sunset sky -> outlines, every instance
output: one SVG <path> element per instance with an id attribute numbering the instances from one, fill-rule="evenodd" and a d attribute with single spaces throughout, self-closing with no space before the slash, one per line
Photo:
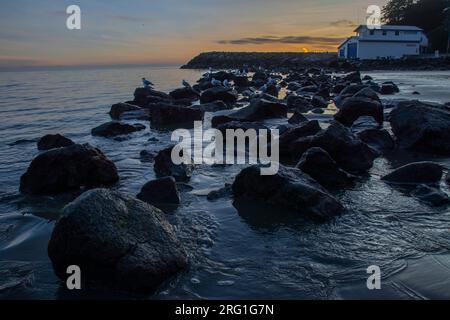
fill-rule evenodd
<path id="1" fill-rule="evenodd" d="M 356 24 L 364 23 L 368 5 L 375 4 L 383 7 L 387 0 L 214 0 L 83 0 L 79 1 L 71 0 L 1 0 L 0 5 L 0 67 L 98 65 L 123 64 L 183 64 L 198 53 L 206 51 L 334 51 L 342 39 L 352 34 Z M 82 30 L 71 30 L 66 29 L 66 7 L 73 4 L 79 5 L 82 12 Z"/>

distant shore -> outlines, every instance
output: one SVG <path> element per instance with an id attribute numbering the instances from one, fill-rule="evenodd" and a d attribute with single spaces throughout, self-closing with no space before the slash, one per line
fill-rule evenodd
<path id="1" fill-rule="evenodd" d="M 340 70 L 348 70 L 357 69 L 366 71 L 383 70 L 394 70 L 398 71 L 405 70 L 415 71 L 428 70 L 450 70 L 450 57 L 432 58 L 410 58 L 395 60 L 380 60 L 358 61 L 351 62 L 338 60 L 337 53 L 310 53 L 288 52 L 206 52 L 200 54 L 181 67 L 183 69 L 209 69 L 207 68 L 225 69 L 240 68 L 244 66 L 253 67 L 288 69 L 292 69 L 308 67 L 325 67 Z"/>

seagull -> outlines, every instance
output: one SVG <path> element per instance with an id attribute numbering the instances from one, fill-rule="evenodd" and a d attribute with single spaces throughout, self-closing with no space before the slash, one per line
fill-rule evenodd
<path id="1" fill-rule="evenodd" d="M 182 80 L 182 85 L 186 88 L 191 88 L 191 86 L 186 80 Z"/>
<path id="2" fill-rule="evenodd" d="M 229 79 L 225 79 L 223 82 L 223 86 L 228 88 L 231 87 L 231 83 L 227 80 Z"/>
<path id="3" fill-rule="evenodd" d="M 145 78 L 142 78 L 142 82 L 144 86 L 144 87 L 148 88 L 146 87 L 150 87 L 150 88 L 154 86 L 154 84 Z"/>

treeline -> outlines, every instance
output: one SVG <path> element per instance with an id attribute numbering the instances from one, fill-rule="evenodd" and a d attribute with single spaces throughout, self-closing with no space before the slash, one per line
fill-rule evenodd
<path id="1" fill-rule="evenodd" d="M 390 0 L 383 9 L 383 16 L 384 22 L 388 24 L 405 25 L 411 25 L 419 27 L 425 30 L 431 43 L 431 48 L 443 52 L 447 52 L 450 13 L 445 10 L 446 8 L 450 7 L 450 0 Z"/>

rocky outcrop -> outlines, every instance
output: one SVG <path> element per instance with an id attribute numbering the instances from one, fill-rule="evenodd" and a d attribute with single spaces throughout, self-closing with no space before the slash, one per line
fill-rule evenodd
<path id="1" fill-rule="evenodd" d="M 390 183 L 401 184 L 417 184 L 438 183 L 441 179 L 443 174 L 443 170 L 442 166 L 436 163 L 432 162 L 423 162 L 417 162 L 406 165 L 396 169 L 392 172 L 381 179 Z"/>
<path id="2" fill-rule="evenodd" d="M 193 107 L 193 108 L 202 110 L 204 112 L 216 112 L 218 111 L 232 109 L 232 106 L 226 104 L 222 101 L 214 101 L 214 102 L 196 105 L 191 106 Z"/>
<path id="3" fill-rule="evenodd" d="M 87 144 L 84 145 L 76 144 L 70 146 L 51 150 L 37 156 L 31 163 L 25 174 L 21 177 L 20 186 L 20 191 L 27 194 L 36 195 L 47 195 L 60 193 L 68 191 L 77 190 L 82 187 L 91 188 L 114 184 L 119 178 L 116 166 L 99 150 Z"/>
<path id="4" fill-rule="evenodd" d="M 140 111 L 143 109 L 141 107 L 127 103 L 118 103 L 113 105 L 112 105 L 111 109 L 109 113 L 110 117 L 114 120 L 121 120 L 121 118 L 122 114 L 130 112 L 135 112 Z"/>
<path id="5" fill-rule="evenodd" d="M 179 127 L 190 128 L 194 127 L 194 121 L 203 121 L 204 115 L 204 111 L 198 108 L 192 107 L 186 107 L 168 104 L 160 103 L 151 105 L 151 123 L 153 127 L 168 127 L 176 125 Z"/>
<path id="6" fill-rule="evenodd" d="M 288 158 L 295 159 L 297 153 L 293 146 L 295 146 L 294 142 L 299 139 L 309 136 L 313 136 L 322 130 L 317 120 L 310 121 L 304 122 L 297 126 L 289 129 L 284 132 L 284 133 L 280 135 L 279 140 L 279 144 L 280 156 L 283 158 Z"/>
<path id="7" fill-rule="evenodd" d="M 191 87 L 182 87 L 184 88 L 179 88 L 172 91 L 169 94 L 170 97 L 176 100 L 185 99 L 192 101 L 196 101 L 200 98 L 200 94 L 195 90 Z"/>
<path id="8" fill-rule="evenodd" d="M 359 118 L 363 116 L 369 116 L 373 118 L 382 126 L 384 119 L 384 113 L 382 104 L 378 101 L 370 98 L 360 97 L 351 97 L 344 100 L 338 112 L 334 117 L 338 121 L 344 125 L 348 127 L 352 126 L 353 122 Z"/>
<path id="9" fill-rule="evenodd" d="M 450 204 L 450 199 L 447 194 L 437 188 L 432 187 L 428 185 L 423 184 L 416 187 L 411 194 L 411 195 L 415 197 L 422 202 L 434 207 L 442 206 Z"/>
<path id="10" fill-rule="evenodd" d="M 258 166 L 251 166 L 241 171 L 237 176 L 232 186 L 233 194 L 235 198 L 247 198 L 254 199 L 271 204 L 289 208 L 300 215 L 312 217 L 316 219 L 323 220 L 331 218 L 341 214 L 345 208 L 339 202 L 315 181 L 307 175 L 298 169 L 281 166 L 277 174 L 270 176 L 261 175 L 261 168 Z"/>
<path id="11" fill-rule="evenodd" d="M 50 134 L 44 136 L 40 139 L 39 140 L 37 144 L 38 150 L 43 151 L 44 151 L 56 148 L 66 147 L 74 144 L 75 143 L 71 140 L 59 134 Z"/>
<path id="12" fill-rule="evenodd" d="M 323 186 L 327 188 L 335 188 L 346 185 L 352 180 L 352 176 L 340 168 L 337 164 L 325 150 L 316 147 L 307 150 L 303 155 L 296 167 L 306 173 L 313 178 Z"/>
<path id="13" fill-rule="evenodd" d="M 143 201 L 156 206 L 160 205 L 173 204 L 180 204 L 181 201 L 179 193 L 177 189 L 176 182 L 173 177 L 164 177 L 159 179 L 153 180 L 145 184 L 142 188 L 140 192 L 137 196 L 137 198 Z"/>
<path id="14" fill-rule="evenodd" d="M 57 222 L 48 245 L 48 253 L 56 274 L 61 280 L 65 281 L 67 277 L 67 267 L 71 265 L 78 265 L 82 271 L 83 281 L 89 285 L 102 286 L 112 289 L 124 290 L 134 292 L 151 292 L 158 287 L 161 283 L 170 278 L 187 266 L 187 256 L 183 247 L 177 238 L 172 227 L 165 218 L 163 213 L 155 207 L 123 194 L 103 189 L 96 189 L 85 193 L 65 207 L 62 218 Z"/>
<path id="15" fill-rule="evenodd" d="M 187 181 L 191 178 L 194 167 L 192 164 L 174 164 L 172 160 L 171 155 L 174 146 L 161 150 L 155 158 L 154 169 L 155 173 L 160 177 L 170 176 L 174 177 L 176 181 L 183 182 Z"/>
<path id="16" fill-rule="evenodd" d="M 213 87 L 202 92 L 200 99 L 201 104 L 210 103 L 216 101 L 221 101 L 227 104 L 235 104 L 238 98 L 237 94 L 231 88 L 227 88 L 220 86 L 216 86 L 218 87 Z"/>
<path id="17" fill-rule="evenodd" d="M 115 121 L 111 121 L 101 125 L 91 130 L 91 134 L 94 136 L 107 137 L 113 137 L 122 135 L 126 135 L 132 133 L 143 130 L 146 128 L 144 125 L 138 124 L 132 125 L 120 122 Z"/>
<path id="18" fill-rule="evenodd" d="M 287 106 L 284 104 L 276 102 L 272 102 L 265 99 L 255 99 L 251 101 L 250 105 L 239 110 L 227 116 L 240 121 L 258 121 L 275 118 L 287 118 Z"/>
<path id="19" fill-rule="evenodd" d="M 439 105 L 426 104 L 418 101 L 402 101 L 391 111 L 389 120 L 394 134 L 400 147 L 405 148 L 412 149 L 425 152 L 448 155 L 450 154 L 450 108 L 445 106 Z"/>

